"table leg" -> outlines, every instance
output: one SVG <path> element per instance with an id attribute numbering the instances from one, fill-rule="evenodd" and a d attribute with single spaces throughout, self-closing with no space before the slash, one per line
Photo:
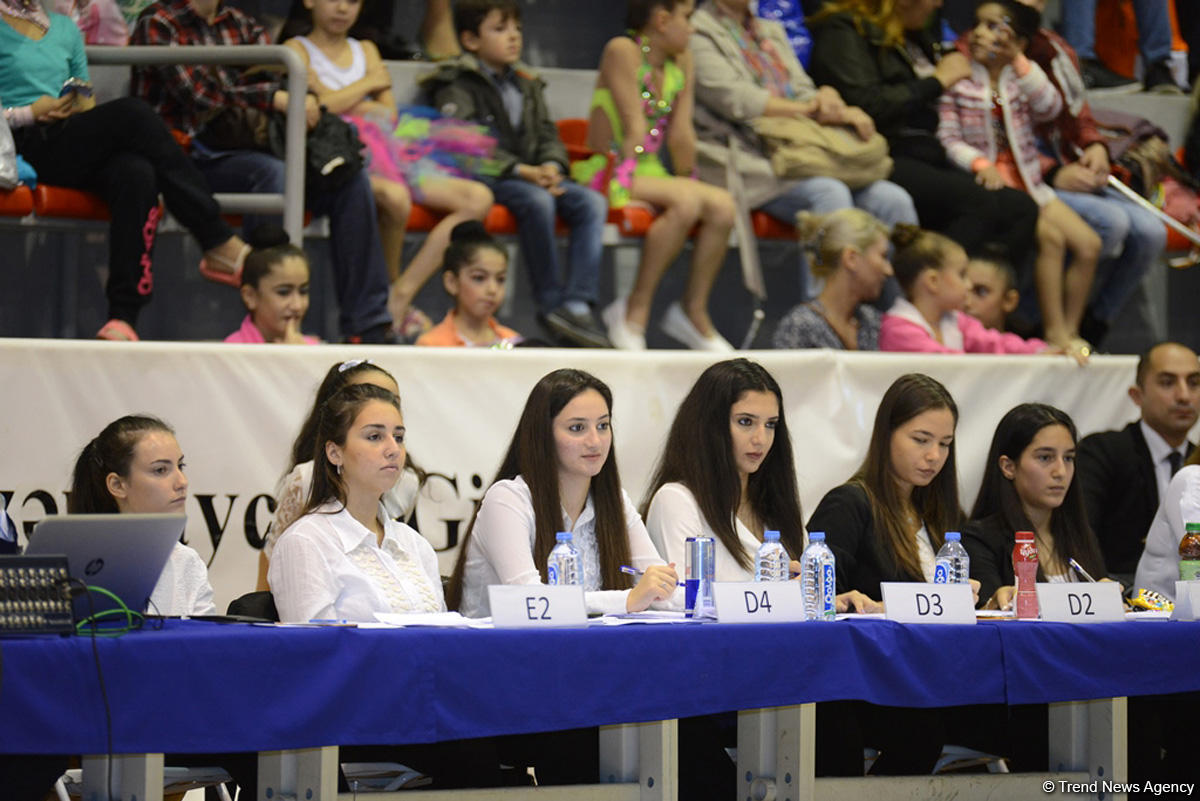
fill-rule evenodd
<path id="1" fill-rule="evenodd" d="M 738 799 L 751 799 L 755 801 L 807 801 L 814 798 L 815 766 L 815 704 L 808 704 L 740 711 L 738 715 L 737 753 Z"/>
<path id="2" fill-rule="evenodd" d="M 256 797 L 263 801 L 290 797 L 310 801 L 334 801 L 337 797 L 338 762 L 338 749 L 335 745 L 317 748 L 262 752 L 259 755 L 258 788 Z"/>
<path id="3" fill-rule="evenodd" d="M 111 782 L 109 775 L 109 757 L 105 755 L 87 755 L 82 758 L 83 801 L 108 801 L 110 785 L 113 793 L 112 800 L 163 801 L 164 755 L 159 754 L 113 755 L 111 759 Z"/>
<path id="4" fill-rule="evenodd" d="M 676 801 L 678 794 L 677 756 L 678 744 L 678 721 L 673 719 L 664 721 L 600 726 L 600 779 L 606 783 L 636 782 L 640 785 L 640 801 Z"/>
<path id="5" fill-rule="evenodd" d="M 1052 771 L 1076 770 L 1087 771 L 1091 779 L 1124 782 L 1128 777 L 1127 752 L 1127 698 L 1117 698 L 1051 703 L 1049 707 L 1050 747 L 1049 764 Z"/>

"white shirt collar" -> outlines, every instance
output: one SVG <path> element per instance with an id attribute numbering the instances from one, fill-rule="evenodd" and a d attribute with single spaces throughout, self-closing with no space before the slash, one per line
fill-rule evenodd
<path id="1" fill-rule="evenodd" d="M 902 297 L 898 297 L 887 313 L 914 323 L 918 325 L 933 339 L 938 339 L 928 322 L 914 304 Z M 952 312 L 948 312 L 940 318 L 938 325 L 942 344 L 949 349 L 963 351 L 964 347 L 962 333 L 958 326 L 956 314 Z"/>
<path id="2" fill-rule="evenodd" d="M 349 513 L 347 509 L 336 502 L 329 502 L 316 509 L 315 514 L 329 514 L 341 550 L 347 555 L 367 541 L 373 548 L 376 544 L 375 533 L 363 525 Z M 388 516 L 381 502 L 377 512 L 377 518 L 384 526 L 384 542 L 391 540 L 394 546 L 401 551 L 405 550 L 392 534 L 387 524 Z"/>
<path id="3" fill-rule="evenodd" d="M 1177 452 L 1185 456 L 1186 442 L 1178 448 L 1172 448 L 1158 432 L 1154 430 L 1143 420 L 1139 420 L 1139 426 L 1146 442 L 1151 458 L 1152 463 L 1156 465 L 1167 460 L 1168 455 L 1172 452 Z"/>

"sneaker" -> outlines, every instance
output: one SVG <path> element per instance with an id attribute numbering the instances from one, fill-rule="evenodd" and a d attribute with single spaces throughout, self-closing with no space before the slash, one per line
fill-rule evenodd
<path id="1" fill-rule="evenodd" d="M 626 298 L 618 298 L 601 312 L 601 317 L 607 329 L 608 337 L 612 347 L 623 350 L 636 351 L 643 351 L 647 349 L 645 339 L 644 332 L 640 332 L 631 327 L 625 320 Z"/>
<path id="2" fill-rule="evenodd" d="M 692 349 L 714 352 L 728 353 L 735 352 L 733 346 L 718 333 L 714 329 L 713 333 L 707 336 L 701 333 L 687 317 L 680 304 L 676 302 L 669 307 L 659 327 L 664 333 Z"/>
<path id="3" fill-rule="evenodd" d="M 1146 92 L 1165 95 L 1183 95 L 1183 89 L 1176 83 L 1168 62 L 1164 61 L 1150 65 L 1143 77 L 1143 83 Z"/>
<path id="4" fill-rule="evenodd" d="M 604 348 L 611 348 L 612 344 L 606 335 L 602 326 L 590 310 L 584 313 L 573 310 L 564 305 L 540 317 L 543 324 L 559 338 L 570 344 L 583 347 Z"/>
<path id="5" fill-rule="evenodd" d="M 1114 72 L 1098 60 L 1094 59 L 1084 59 L 1081 64 L 1082 79 L 1088 91 L 1113 94 L 1131 93 L 1140 91 L 1142 87 L 1138 82 L 1120 75 Z"/>

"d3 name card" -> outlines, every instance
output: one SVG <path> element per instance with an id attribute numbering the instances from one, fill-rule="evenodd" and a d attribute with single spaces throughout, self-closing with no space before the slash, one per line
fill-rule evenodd
<path id="1" fill-rule="evenodd" d="M 587 627 L 587 618 L 583 587 L 576 585 L 553 586 L 549 585 L 490 585 L 488 591 L 493 623 L 496 628 L 546 628 Z"/>
<path id="2" fill-rule="evenodd" d="M 970 584 L 943 584 L 904 582 L 882 582 L 881 586 L 886 619 L 904 623 L 961 624 L 975 624 L 976 620 L 972 590 Z"/>
<path id="3" fill-rule="evenodd" d="M 799 622 L 805 619 L 801 589 L 798 581 L 780 582 L 714 582 L 714 597 L 718 623 L 750 623 Z"/>
<path id="4" fill-rule="evenodd" d="M 1114 622 L 1123 621 L 1125 617 L 1120 585 L 1115 582 L 1090 582 L 1086 583 L 1040 583 L 1036 585 L 1041 619 L 1045 621 L 1079 623 Z"/>

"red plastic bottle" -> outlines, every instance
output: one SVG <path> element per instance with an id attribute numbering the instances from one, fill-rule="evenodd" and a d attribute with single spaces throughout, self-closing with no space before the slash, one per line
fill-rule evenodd
<path id="1" fill-rule="evenodd" d="M 1016 588 L 1015 607 L 1017 619 L 1037 619 L 1039 615 L 1038 599 L 1036 592 L 1036 579 L 1038 568 L 1038 554 L 1033 532 L 1021 531 L 1015 533 L 1016 541 L 1012 557 Z"/>

